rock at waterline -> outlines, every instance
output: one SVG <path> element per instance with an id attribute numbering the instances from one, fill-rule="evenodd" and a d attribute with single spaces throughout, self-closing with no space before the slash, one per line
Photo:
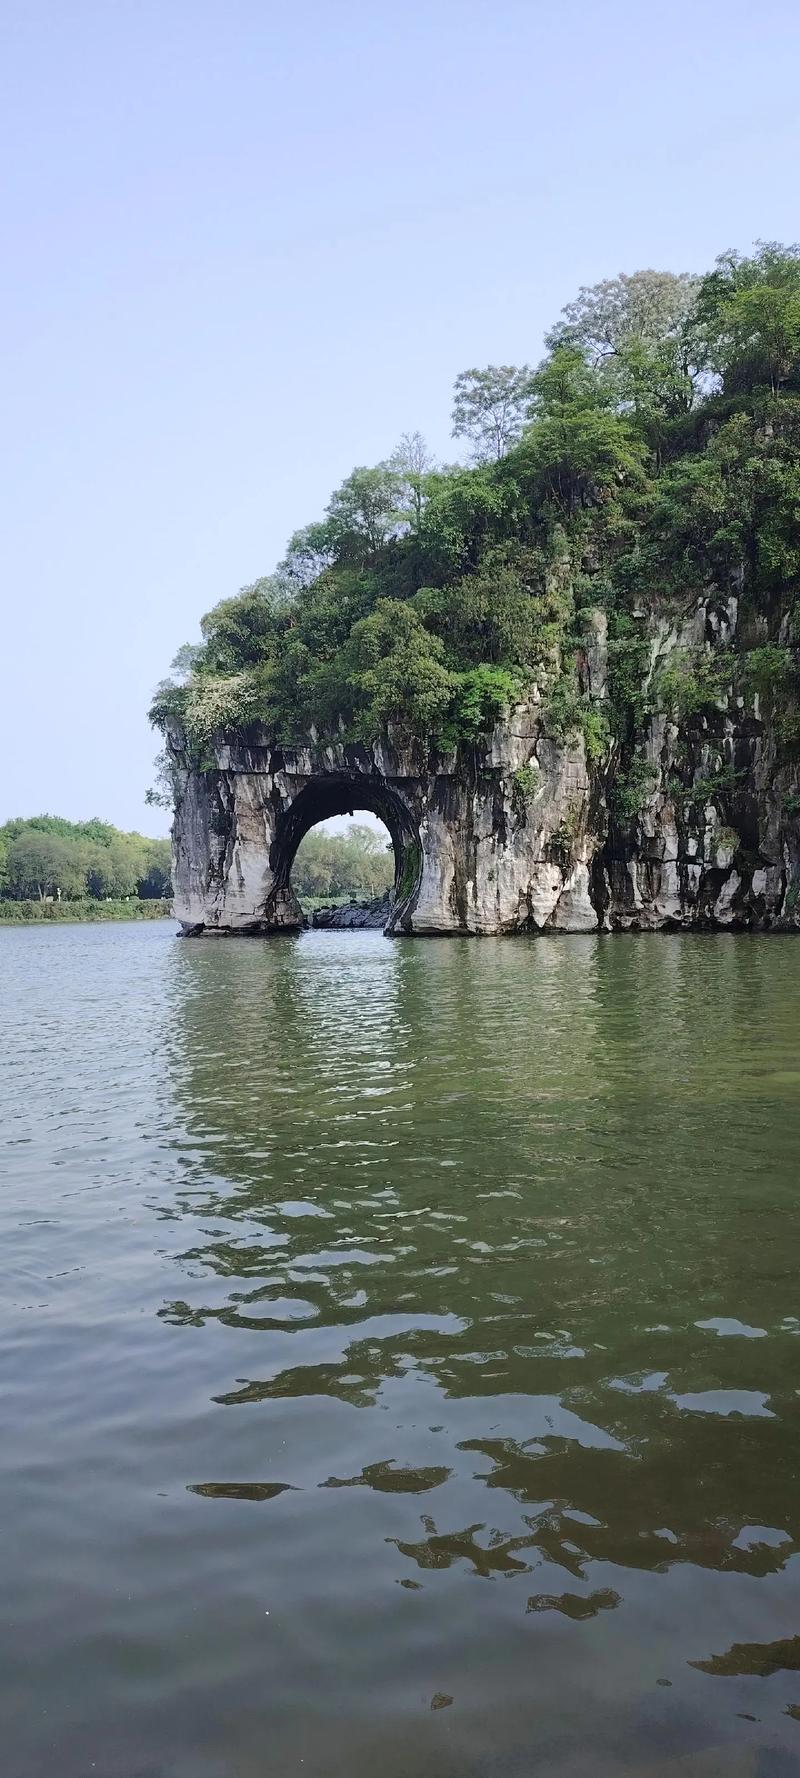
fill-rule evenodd
<path id="1" fill-rule="evenodd" d="M 382 929 L 387 923 L 394 898 L 388 893 L 369 901 L 355 901 L 337 906 L 325 907 L 316 910 L 312 913 L 310 925 L 315 929 L 353 930 L 358 929 Z"/>

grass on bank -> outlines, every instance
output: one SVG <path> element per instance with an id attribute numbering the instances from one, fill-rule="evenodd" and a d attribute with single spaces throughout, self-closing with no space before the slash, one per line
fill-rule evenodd
<path id="1" fill-rule="evenodd" d="M 67 923 L 163 919 L 171 916 L 172 903 L 164 899 L 135 899 L 130 900 L 104 901 L 91 899 L 68 901 L 0 901 L 0 923 L 21 924 L 42 922 Z"/>

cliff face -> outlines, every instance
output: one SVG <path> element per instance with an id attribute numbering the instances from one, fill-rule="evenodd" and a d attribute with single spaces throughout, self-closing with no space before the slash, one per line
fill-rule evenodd
<path id="1" fill-rule="evenodd" d="M 773 723 L 763 719 L 757 695 L 748 705 L 742 697 L 727 691 L 703 718 L 683 721 L 660 712 L 650 716 L 643 735 L 643 766 L 650 778 L 635 815 L 622 821 L 610 795 L 606 834 L 599 861 L 596 900 L 603 927 L 614 929 L 711 928 L 800 930 L 800 764 L 784 758 Z M 725 602 L 700 602 L 680 626 L 650 623 L 651 677 L 679 655 L 735 640 L 738 603 L 733 595 Z"/>
<path id="2" fill-rule="evenodd" d="M 168 736 L 176 791 L 174 854 L 175 911 L 186 931 L 256 933 L 298 928 L 303 920 L 289 880 L 295 850 L 307 829 L 326 816 L 369 808 L 382 817 L 392 835 L 396 864 L 395 895 L 386 930 L 396 934 L 563 932 L 697 928 L 800 929 L 800 770 L 780 763 L 775 736 L 757 709 L 726 696 L 702 719 L 684 723 L 660 713 L 648 718 L 640 736 L 636 806 L 615 791 L 614 761 L 588 762 L 582 737 L 562 741 L 549 732 L 543 706 L 534 692 L 484 744 L 438 755 L 420 743 L 318 741 L 288 749 L 257 733 L 248 743 L 219 743 L 208 770 L 192 766 L 176 729 Z M 723 608 L 699 604 L 679 628 L 650 626 L 650 675 L 681 649 L 701 647 L 719 624 L 736 630 L 735 599 Z M 598 610 L 579 672 L 596 700 L 604 700 L 607 675 L 605 617 Z"/>

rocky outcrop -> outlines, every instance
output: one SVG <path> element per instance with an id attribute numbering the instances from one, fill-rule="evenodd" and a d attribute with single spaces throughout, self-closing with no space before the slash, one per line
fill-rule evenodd
<path id="1" fill-rule="evenodd" d="M 660 712 L 651 716 L 644 732 L 641 762 L 649 779 L 635 815 L 622 822 L 615 813 L 612 793 L 597 885 L 597 903 L 601 926 L 618 930 L 699 929 L 800 930 L 800 762 L 782 756 L 773 726 L 762 717 L 757 696 L 748 711 L 744 698 L 729 690 L 703 718 L 683 723 Z M 651 675 L 679 653 L 700 652 L 721 625 L 724 641 L 734 637 L 737 621 L 736 598 L 699 602 L 680 627 L 652 626 Z"/>
<path id="2" fill-rule="evenodd" d="M 352 900 L 344 904 L 322 907 L 313 911 L 310 924 L 313 929 L 342 930 L 384 929 L 390 917 L 393 897 L 388 893 L 368 901 Z"/>
<path id="3" fill-rule="evenodd" d="M 638 763 L 640 794 L 634 807 L 619 796 L 619 757 L 589 763 L 582 735 L 562 740 L 552 733 L 536 691 L 481 745 L 463 745 L 449 755 L 390 736 L 371 745 L 312 734 L 302 745 L 279 745 L 265 733 L 252 733 L 247 742 L 221 741 L 202 770 L 190 761 L 176 727 L 168 735 L 176 794 L 173 836 L 175 912 L 187 932 L 265 933 L 302 927 L 303 916 L 290 884 L 291 862 L 304 833 L 324 817 L 370 808 L 386 822 L 395 852 L 395 888 L 384 929 L 393 934 L 483 934 L 708 928 L 800 928 L 800 780 L 797 767 L 780 764 L 773 734 L 757 712 L 723 698 L 711 716 L 687 729 L 661 713 L 646 724 Z M 652 627 L 651 673 L 678 648 L 701 644 L 712 622 L 736 626 L 734 600 L 725 612 L 698 605 L 679 628 Z M 601 703 L 607 690 L 605 617 L 598 611 L 579 670 L 593 698 Z"/>

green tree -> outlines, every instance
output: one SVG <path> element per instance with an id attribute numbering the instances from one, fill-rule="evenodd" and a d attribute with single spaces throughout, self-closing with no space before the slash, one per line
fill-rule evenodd
<path id="1" fill-rule="evenodd" d="M 671 339 L 678 350 L 684 349 L 686 325 L 693 311 L 700 281 L 695 275 L 645 269 L 581 288 L 577 298 L 562 310 L 562 319 L 548 336 L 548 344 L 554 351 L 564 344 L 577 346 L 594 368 L 600 368 L 623 355 L 634 345 L 655 350 Z"/>
<path id="2" fill-rule="evenodd" d="M 146 900 L 153 899 L 170 899 L 172 894 L 171 873 L 171 845 L 168 839 L 157 839 L 148 842 L 144 850 L 144 857 L 137 883 L 137 890 L 139 897 Z"/>
<path id="3" fill-rule="evenodd" d="M 615 497 L 625 483 L 640 483 L 643 479 L 643 451 L 626 420 L 611 407 L 597 372 L 590 370 L 578 348 L 564 345 L 542 364 L 532 381 L 532 422 L 514 458 L 528 479 L 532 477 L 534 497 L 552 504 L 563 518 L 570 518 L 578 509 Z"/>
<path id="4" fill-rule="evenodd" d="M 386 837 L 362 823 L 351 823 L 344 834 L 330 834 L 314 828 L 301 841 L 292 868 L 292 884 L 300 897 L 353 896 L 371 899 L 389 889 L 394 881 L 394 855 Z"/>
<path id="5" fill-rule="evenodd" d="M 453 677 L 444 664 L 442 643 L 427 631 L 416 612 L 407 604 L 379 600 L 374 611 L 355 626 L 348 646 L 350 670 L 356 694 L 356 725 L 362 734 L 371 735 L 395 724 L 409 733 L 423 735 L 436 729 L 444 718 L 455 688 Z"/>
<path id="6" fill-rule="evenodd" d="M 730 691 L 748 696 L 741 656 L 757 647 L 798 652 L 800 620 L 800 250 L 761 243 L 751 255 L 726 254 L 704 279 L 645 270 L 582 289 L 549 338 L 550 352 L 537 371 L 504 365 L 463 372 L 455 388 L 454 429 L 474 444 L 474 465 L 434 468 L 420 434 L 406 435 L 388 462 L 354 470 L 332 496 L 322 519 L 295 535 L 277 572 L 216 606 L 204 622 L 201 646 L 182 657 L 153 702 L 154 720 L 183 730 L 195 759 L 204 764 L 217 737 L 261 726 L 286 741 L 333 731 L 372 740 L 390 727 L 428 739 L 476 738 L 535 683 L 543 697 L 550 733 L 582 732 L 589 757 L 623 780 L 645 756 L 644 727 L 660 694 L 682 724 L 712 724 Z M 654 620 L 667 632 L 700 597 L 709 609 L 709 636 L 688 664 L 678 659 L 654 674 L 648 641 Z M 784 751 L 795 745 L 798 698 L 796 678 L 771 679 L 777 656 L 766 654 L 759 669 L 771 688 L 758 694 L 765 722 Z M 588 612 L 599 605 L 607 612 L 610 682 L 607 703 L 593 696 L 589 658 L 598 630 Z"/>
<path id="7" fill-rule="evenodd" d="M 545 617 L 545 567 L 540 553 L 509 545 L 488 549 L 473 572 L 442 588 L 422 587 L 413 604 L 428 626 L 443 642 L 453 666 L 511 663 L 530 667 L 539 657 L 539 633 Z"/>
<path id="8" fill-rule="evenodd" d="M 452 437 L 468 437 L 472 442 L 476 462 L 496 461 L 502 458 L 519 437 L 523 428 L 530 391 L 530 370 L 528 366 L 490 365 L 482 369 L 472 368 L 459 374 L 454 382 L 452 416 Z"/>
<path id="9" fill-rule="evenodd" d="M 99 819 L 76 823 L 48 815 L 10 821 L 0 828 L 0 859 L 3 863 L 0 894 L 18 899 L 58 896 L 69 898 L 118 899 L 139 895 L 147 899 L 169 895 L 170 847 L 168 840 L 150 840 L 137 833 L 124 833 Z"/>
<path id="10" fill-rule="evenodd" d="M 461 468 L 442 478 L 431 494 L 423 513 L 420 537 L 420 570 L 423 578 L 436 584 L 473 571 L 486 550 L 517 533 L 515 509 L 519 501 L 519 491 L 510 475 L 500 476 L 494 466 L 483 464 L 473 469 Z"/>
<path id="11" fill-rule="evenodd" d="M 412 530 L 417 534 L 420 530 L 422 515 L 426 501 L 436 484 L 436 465 L 421 434 L 417 432 L 404 434 L 389 460 L 388 467 L 397 478 L 395 498 L 398 509 L 407 518 Z"/>
<path id="12" fill-rule="evenodd" d="M 698 377 L 694 316 L 700 280 L 689 274 L 674 274 L 647 269 L 582 288 L 577 299 L 565 308 L 560 322 L 547 339 L 555 356 L 563 347 L 578 349 L 590 367 L 597 371 L 618 409 L 631 413 L 654 452 L 659 456 L 667 439 L 667 424 L 689 411 L 695 403 Z"/>
<path id="13" fill-rule="evenodd" d="M 7 877 L 12 894 L 16 899 L 37 898 L 43 901 L 48 895 L 72 898 L 80 895 L 85 890 L 85 870 L 79 849 L 59 835 L 28 829 L 11 840 L 7 853 Z"/>
<path id="14" fill-rule="evenodd" d="M 403 475 L 387 462 L 372 468 L 357 466 L 332 495 L 324 519 L 293 535 L 282 570 L 301 586 L 309 586 L 333 564 L 363 565 L 376 555 L 409 524 L 403 509 Z"/>
<path id="15" fill-rule="evenodd" d="M 258 664 L 274 652 L 284 627 L 286 602 L 281 591 L 276 592 L 273 577 L 267 577 L 243 588 L 235 597 L 221 601 L 200 622 L 205 645 L 204 650 L 181 651 L 172 668 L 185 666 L 184 679 L 190 681 L 208 671 L 221 674 L 238 671 L 244 666 Z"/>
<path id="16" fill-rule="evenodd" d="M 288 543 L 285 556 L 279 567 L 281 578 L 296 588 L 309 587 L 335 560 L 335 550 L 328 523 L 323 520 L 314 522 L 294 532 Z"/>
<path id="17" fill-rule="evenodd" d="M 752 390 L 764 385 L 777 397 L 787 382 L 796 380 L 800 371 L 800 246 L 785 248 L 776 243 L 760 242 L 751 257 L 732 252 L 720 256 L 714 271 L 701 281 L 697 304 L 697 325 L 707 367 L 719 373 L 727 391 Z"/>
<path id="18" fill-rule="evenodd" d="M 362 562 L 375 555 L 399 532 L 405 522 L 401 508 L 402 487 L 400 474 L 386 462 L 373 468 L 361 467 L 354 469 L 332 496 L 327 509 L 329 532 L 336 561 Z"/>

